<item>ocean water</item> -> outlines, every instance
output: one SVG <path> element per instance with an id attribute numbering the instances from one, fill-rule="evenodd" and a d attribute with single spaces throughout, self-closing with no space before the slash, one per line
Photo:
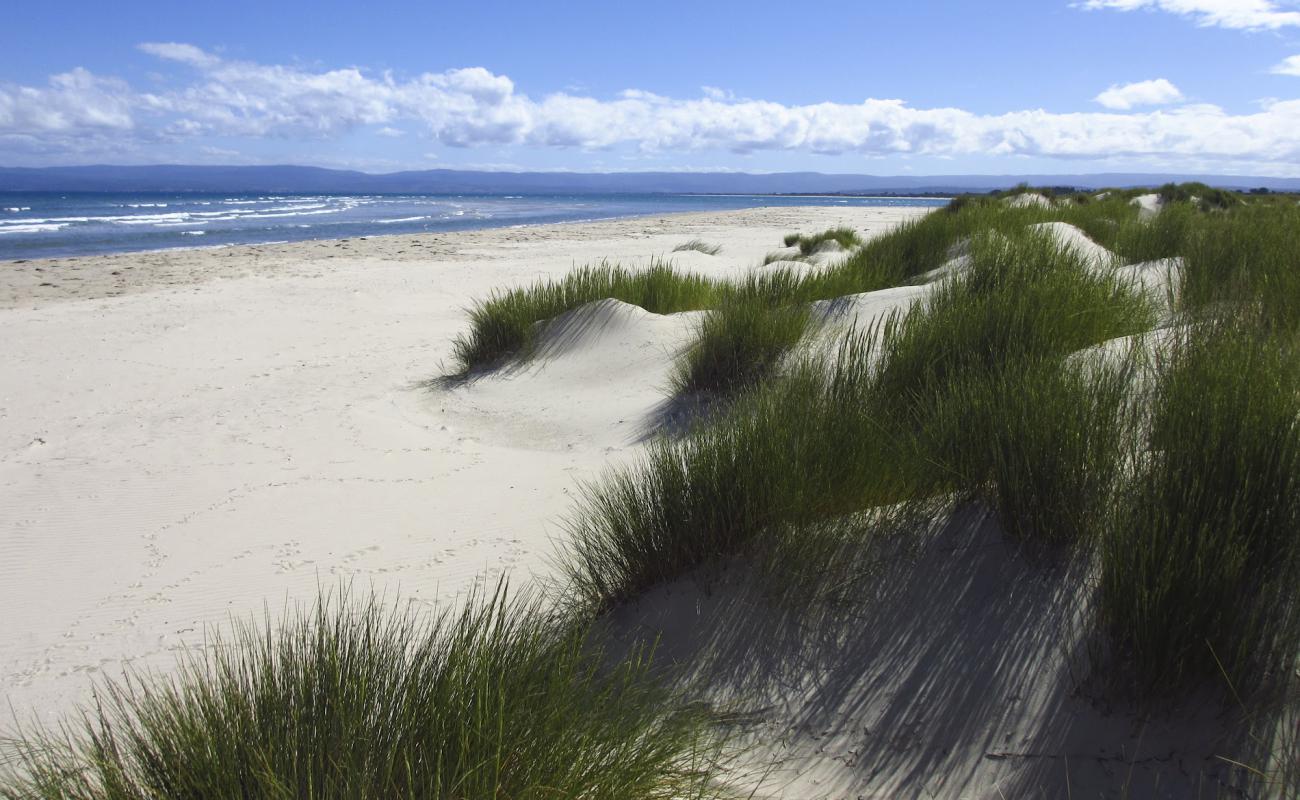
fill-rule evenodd
<path id="1" fill-rule="evenodd" d="M 761 206 L 942 206 L 945 199 L 750 196 L 726 195 L 353 195 L 22 193 L 0 193 L 0 260 L 66 257 L 123 252 L 281 242 L 599 220 L 648 214 L 737 209 Z"/>

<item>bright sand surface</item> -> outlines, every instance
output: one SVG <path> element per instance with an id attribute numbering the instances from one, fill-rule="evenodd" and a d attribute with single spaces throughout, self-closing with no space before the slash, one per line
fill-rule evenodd
<path id="1" fill-rule="evenodd" d="M 555 545 L 580 483 L 635 457 L 668 418 L 668 371 L 700 315 L 658 316 L 612 300 L 590 304 L 549 326 L 541 341 L 544 357 L 528 366 L 452 387 L 436 385 L 472 299 L 605 258 L 633 266 L 667 254 L 683 267 L 720 277 L 755 269 L 786 233 L 848 225 L 872 236 L 925 209 L 803 207 L 688 214 L 581 224 L 0 264 L 0 609 L 0 692 L 19 717 L 56 720 L 125 668 L 164 669 L 203 645 L 205 628 L 307 603 L 343 583 L 419 603 L 451 602 L 477 582 L 509 574 L 516 585 L 555 578 Z M 738 570 L 724 579 L 663 585 L 607 618 L 615 638 L 658 640 L 662 660 L 688 666 L 712 702 L 737 708 L 738 739 L 758 744 L 734 774 L 757 797 L 1185 797 L 1221 789 L 1224 726 L 1194 708 L 1155 719 L 1114 708 L 1081 668 L 1079 580 L 1018 554 L 987 517 L 965 509 L 909 553 L 891 559 L 862 591 L 865 602 L 804 612 L 775 605 Z M 932 283 L 820 302 L 819 317 L 859 327 L 926 297 Z M 1114 268 L 1108 255 L 1071 227 L 1047 226 L 1096 268 Z M 1125 267 L 1160 296 L 1176 263 Z M 723 247 L 717 256 L 671 250 L 694 237 Z M 932 274 L 936 280 L 965 268 L 959 257 Z"/>
<path id="2" fill-rule="evenodd" d="M 450 390 L 424 385 L 444 372 L 453 337 L 466 329 L 465 308 L 476 298 L 605 257 L 631 265 L 669 254 L 682 266 L 722 276 L 752 268 L 788 233 L 847 224 L 871 233 L 924 212 L 923 208 L 767 208 L 471 232 L 121 255 L 0 265 L 0 609 L 0 693 L 19 715 L 51 718 L 90 698 L 92 678 L 121 674 L 122 667 L 161 668 L 203 641 L 204 627 L 306 601 L 343 581 L 421 602 L 451 598 L 479 579 L 510 572 L 517 583 L 553 573 L 553 542 L 578 482 L 636 454 L 655 423 L 672 357 L 689 337 L 695 315 L 660 317 L 632 309 L 571 329 L 547 362 Z M 723 246 L 720 255 L 670 251 L 695 236 Z M 559 350 L 582 346 L 583 358 L 561 358 Z"/>

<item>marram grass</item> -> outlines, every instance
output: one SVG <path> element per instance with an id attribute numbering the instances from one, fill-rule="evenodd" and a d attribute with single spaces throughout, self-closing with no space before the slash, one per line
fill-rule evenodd
<path id="1" fill-rule="evenodd" d="M 1102 431 L 1118 431 L 1122 383 L 1093 387 L 1082 367 L 1068 369 L 1064 360 L 1076 350 L 1144 329 L 1152 317 L 1143 297 L 1116 279 L 1095 275 L 1044 235 L 1023 234 L 1016 237 L 986 237 L 973 244 L 971 271 L 937 291 L 930 300 L 874 330 L 851 332 L 832 356 L 805 358 L 740 400 L 732 410 L 681 441 L 656 442 L 642 462 L 613 471 L 589 486 L 570 523 L 569 566 L 575 587 L 596 607 L 609 606 L 706 563 L 737 554 L 761 537 L 890 505 L 906 508 L 952 492 L 987 497 L 1008 515 L 1012 529 L 1045 540 L 1076 540 L 1081 520 L 1054 520 L 1053 512 L 1080 511 L 1091 521 L 1103 504 L 1117 458 L 1114 436 Z M 1063 459 L 1055 473 L 1033 462 L 1044 455 Z M 1097 466 L 1096 481 L 1077 483 L 1073 479 Z"/>
<path id="2" fill-rule="evenodd" d="M 688 241 L 678 245 L 673 248 L 673 252 L 679 252 L 694 251 L 709 255 L 718 255 L 722 250 L 721 245 L 713 244 L 709 243 L 697 238 Z"/>
<path id="3" fill-rule="evenodd" d="M 1229 685 L 1240 696 L 1285 678 L 1300 648 L 1300 406 L 1300 352 L 1293 337 L 1272 335 L 1248 314 L 1203 322 L 1180 333 L 1162 356 L 1143 434 L 1132 442 L 1134 471 L 1124 486 L 1100 549 L 1099 619 L 1134 685 L 1143 692 L 1166 693 L 1197 684 Z"/>
<path id="4" fill-rule="evenodd" d="M 809 330 L 810 315 L 808 306 L 803 304 L 769 307 L 766 303 L 743 299 L 731 299 L 706 314 L 698 326 L 695 339 L 676 364 L 671 378 L 674 391 L 679 394 L 700 391 L 731 392 L 754 384 L 772 375 L 783 359 L 798 346 Z"/>
<path id="5" fill-rule="evenodd" d="M 708 721 L 700 711 L 684 709 L 650 677 L 644 653 L 610 666 L 591 645 L 582 626 L 551 616 L 536 599 L 508 600 L 501 587 L 493 596 L 472 598 L 463 611 L 427 618 L 374 601 L 329 600 L 273 629 L 270 625 L 240 625 L 229 640 L 209 642 L 207 654 L 168 678 L 144 678 L 102 687 L 97 706 L 59 730 L 36 733 L 9 745 L 0 796 L 8 798 L 84 798 L 88 800 L 170 800 L 174 798 L 606 798 L 610 799 L 709 797 L 707 757 L 716 749 Z"/>
<path id="6" fill-rule="evenodd" d="M 641 307 L 653 313 L 663 314 L 708 308 L 715 304 L 718 292 L 716 284 L 706 278 L 681 271 L 668 262 L 655 261 L 647 269 L 636 271 L 605 262 L 576 269 L 561 278 L 544 280 L 531 286 L 495 293 L 469 310 L 471 330 L 453 341 L 453 356 L 456 373 L 462 374 L 528 353 L 535 339 L 538 324 L 596 300 L 611 298 Z"/>

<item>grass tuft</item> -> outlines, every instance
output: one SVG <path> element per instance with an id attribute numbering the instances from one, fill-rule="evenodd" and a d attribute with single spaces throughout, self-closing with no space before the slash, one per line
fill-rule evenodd
<path id="1" fill-rule="evenodd" d="M 692 239 L 673 248 L 673 252 L 696 251 L 710 256 L 717 255 L 722 251 L 721 245 L 711 244 L 699 239 Z"/>
<path id="2" fill-rule="evenodd" d="M 707 314 L 697 328 L 695 340 L 679 361 L 671 381 L 675 393 L 706 391 L 731 392 L 750 385 L 770 376 L 785 355 L 795 348 L 808 332 L 810 313 L 807 305 L 769 306 L 765 301 L 748 298 L 732 298 Z"/>
<path id="3" fill-rule="evenodd" d="M 802 255 L 807 256 L 826 251 L 836 246 L 840 249 L 849 250 L 860 245 L 862 241 L 856 231 L 847 227 L 840 227 L 827 230 L 820 233 L 810 235 L 795 233 L 785 236 L 783 243 L 786 248 L 798 246 Z"/>
<path id="4" fill-rule="evenodd" d="M 511 358 L 526 357 L 534 340 L 537 324 L 588 303 L 607 298 L 637 305 L 653 313 L 665 314 L 711 307 L 717 299 L 717 285 L 706 278 L 679 270 L 669 262 L 655 261 L 645 270 L 633 271 L 605 262 L 576 269 L 559 279 L 548 279 L 527 287 L 496 293 L 470 309 L 471 330 L 453 341 L 453 357 L 457 374 L 467 374 L 474 369 L 490 366 Z"/>
<path id="5" fill-rule="evenodd" d="M 1300 361 L 1293 338 L 1272 336 L 1244 317 L 1200 324 L 1178 337 L 1160 363 L 1144 437 L 1135 444 L 1135 471 L 1116 510 L 1101 550 L 1100 618 L 1135 682 L 1145 692 L 1168 692 L 1199 683 L 1221 683 L 1225 674 L 1240 693 L 1250 693 L 1289 669 L 1300 645 L 1296 576 L 1300 561 Z"/>
<path id="6" fill-rule="evenodd" d="M 290 619 L 280 628 L 245 625 L 171 680 L 141 680 L 105 687 L 99 705 L 74 726 L 12 744 L 10 766 L 0 796 L 12 798 L 86 798 L 92 800 L 195 797 L 404 798 L 682 797 L 707 795 L 706 772 L 700 768 L 712 735 L 702 713 L 682 710 L 649 676 L 646 658 L 638 655 L 608 670 L 580 627 L 552 618 L 535 599 L 509 600 L 501 587 L 491 596 L 474 598 L 460 614 L 445 613 L 430 621 L 371 602 L 323 601 L 312 612 Z"/>
<path id="7" fill-rule="evenodd" d="M 1144 297 L 1114 279 L 1089 273 L 1076 256 L 1042 234 L 1024 233 L 1016 237 L 984 237 L 972 245 L 972 268 L 914 310 L 876 329 L 850 333 L 832 356 L 807 358 L 745 397 L 728 413 L 683 441 L 655 443 L 646 459 L 585 488 L 584 502 L 570 522 L 570 574 L 579 591 L 596 607 L 607 607 L 705 563 L 736 554 L 757 540 L 890 505 L 906 510 L 951 493 L 991 496 L 1026 536 L 1066 540 L 1078 537 L 1072 519 L 1046 525 L 1059 502 L 1088 515 L 1077 524 L 1090 522 L 1102 506 L 1113 470 L 1113 437 L 1088 438 L 1089 426 L 1116 426 L 1118 383 L 1104 392 L 1087 387 L 1083 373 L 1064 371 L 1068 354 L 1113 337 L 1144 330 L 1152 316 Z M 977 379 L 988 376 L 996 382 L 980 390 L 987 419 L 960 413 Z M 1035 459 L 1058 448 L 1072 448 L 1055 472 L 1036 471 Z M 1093 465 L 1104 467 L 1094 482 L 1070 483 Z M 1050 400 L 1039 414 L 1028 406 L 1031 397 Z"/>

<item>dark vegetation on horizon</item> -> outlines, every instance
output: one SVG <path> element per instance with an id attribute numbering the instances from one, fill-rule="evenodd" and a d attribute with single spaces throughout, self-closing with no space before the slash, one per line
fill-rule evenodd
<path id="1" fill-rule="evenodd" d="M 1274 722 L 1281 694 L 1294 691 L 1300 642 L 1300 207 L 1293 196 L 1217 194 L 1203 186 L 1170 186 L 1159 215 L 1143 220 L 1130 191 L 1052 194 L 1051 207 L 1007 205 L 1007 195 L 970 197 L 864 242 L 852 230 L 795 236 L 786 246 L 835 240 L 847 251 L 818 266 L 758 268 L 736 280 L 709 280 L 661 260 L 638 272 L 605 262 L 491 296 L 470 310 L 470 330 L 453 345 L 461 374 L 528 357 L 547 320 L 611 297 L 657 313 L 706 311 L 672 378 L 675 392 L 725 393 L 729 402 L 680 438 L 653 440 L 642 459 L 585 485 L 560 552 L 568 581 L 558 599 L 479 597 L 431 621 L 368 603 L 329 602 L 280 628 L 252 627 L 173 677 L 106 689 L 101 705 L 62 729 L 33 731 L 10 742 L 1 798 L 263 797 L 636 798 L 716 796 L 718 728 L 701 708 L 664 689 L 645 652 L 606 661 L 591 630 L 601 614 L 667 581 L 745 557 L 806 579 L 809 593 L 853 579 L 884 540 L 918 539 L 960 505 L 988 509 L 1009 538 L 1047 562 L 1071 562 L 1095 655 L 1091 666 L 1117 696 L 1149 706 L 1214 696 Z M 920 282 L 944 264 L 955 265 L 914 304 L 866 327 L 832 328 L 812 313 L 816 302 Z M 1121 266 L 1181 258 L 1168 296 L 1151 296 Z M 1114 263 L 1094 264 L 1038 224 L 1069 222 L 1115 254 Z M 1282 752 L 1271 791 L 1300 797 L 1300 745 L 1285 739 L 1264 744 Z"/>

